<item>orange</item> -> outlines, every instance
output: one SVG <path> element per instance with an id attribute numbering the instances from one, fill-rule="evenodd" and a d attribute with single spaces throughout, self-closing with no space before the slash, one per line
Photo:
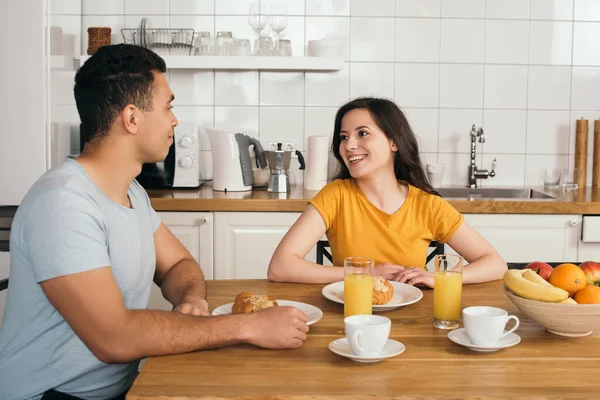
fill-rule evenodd
<path id="1" fill-rule="evenodd" d="M 555 267 L 550 276 L 549 281 L 553 286 L 558 287 L 569 292 L 570 296 L 572 296 L 578 291 L 587 286 L 587 279 L 585 274 L 581 268 L 574 264 L 564 263 Z"/>
<path id="2" fill-rule="evenodd" d="M 600 287 L 592 285 L 589 285 L 582 289 L 577 292 L 575 296 L 575 301 L 580 304 L 600 304 Z"/>

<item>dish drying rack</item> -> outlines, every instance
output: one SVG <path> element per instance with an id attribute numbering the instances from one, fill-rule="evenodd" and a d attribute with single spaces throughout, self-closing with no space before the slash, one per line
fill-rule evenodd
<path id="1" fill-rule="evenodd" d="M 195 33 L 194 29 L 182 28 L 154 28 L 146 29 L 144 25 L 139 28 L 124 28 L 120 30 L 124 41 L 123 43 L 136 45 L 151 49 L 187 49 L 191 55 Z"/>

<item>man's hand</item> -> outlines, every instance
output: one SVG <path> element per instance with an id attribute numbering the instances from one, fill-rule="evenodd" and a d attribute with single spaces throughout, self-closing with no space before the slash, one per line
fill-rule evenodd
<path id="1" fill-rule="evenodd" d="M 249 334 L 248 342 L 259 347 L 277 349 L 291 349 L 301 347 L 307 338 L 308 327 L 306 314 L 294 307 L 284 306 L 277 306 L 268 308 L 252 314 L 248 314 L 248 326 L 247 331 Z"/>
<path id="2" fill-rule="evenodd" d="M 423 284 L 430 288 L 434 288 L 434 274 L 424 269 L 419 268 L 415 267 L 410 267 L 397 273 L 393 280 L 398 282 L 410 284 L 410 285 Z"/>
<path id="3" fill-rule="evenodd" d="M 389 263 L 382 263 L 376 265 L 374 269 L 374 276 L 381 276 L 385 279 L 391 280 L 395 278 L 400 272 L 404 270 L 404 266 L 396 265 Z"/>
<path id="4" fill-rule="evenodd" d="M 173 309 L 174 312 L 178 312 L 182 314 L 186 314 L 196 316 L 209 316 L 211 315 L 208 309 L 208 304 L 206 300 L 202 299 L 192 302 L 184 302 L 180 304 Z"/>

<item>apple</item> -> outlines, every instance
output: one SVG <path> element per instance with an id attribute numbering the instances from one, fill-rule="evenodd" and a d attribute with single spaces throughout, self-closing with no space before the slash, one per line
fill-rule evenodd
<path id="1" fill-rule="evenodd" d="M 525 268 L 534 270 L 537 274 L 547 281 L 548 281 L 551 273 L 552 273 L 553 269 L 549 264 L 542 262 L 538 261 L 534 261 L 527 265 Z"/>
<path id="2" fill-rule="evenodd" d="M 588 285 L 593 285 L 600 286 L 600 263 L 592 261 L 587 261 L 580 264 L 580 268 L 583 270 L 586 276 Z"/>

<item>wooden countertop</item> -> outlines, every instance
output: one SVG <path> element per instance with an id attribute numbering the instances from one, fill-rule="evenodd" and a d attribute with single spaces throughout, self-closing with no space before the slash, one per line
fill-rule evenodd
<path id="1" fill-rule="evenodd" d="M 230 281 L 208 281 L 208 298 L 211 309 L 233 301 L 235 295 L 243 290 L 270 294 L 276 298 L 299 301 L 315 305 L 324 312 L 323 318 L 312 326 L 303 348 L 294 350 L 264 350 L 246 344 L 215 350 L 148 359 L 126 398 L 136 400 L 162 399 L 213 399 L 328 400 L 337 399 L 480 399 L 597 399 L 596 377 L 600 375 L 600 331 L 582 338 L 567 338 L 548 333 L 541 326 L 524 316 L 503 293 L 500 281 L 464 286 L 462 306 L 483 305 L 501 307 L 520 318 L 520 325 L 516 332 L 522 339 L 520 344 L 494 353 L 478 353 L 453 343 L 447 337 L 447 332 L 432 327 L 433 290 L 424 290 L 424 296 L 418 303 L 383 313 L 392 320 L 391 338 L 405 343 L 406 351 L 400 355 L 374 364 L 357 363 L 332 353 L 328 348 L 329 342 L 344 336 L 343 321 L 343 305 L 328 301 L 320 292 L 324 285 L 282 284 L 258 280 L 234 280 Z"/>
<path id="2" fill-rule="evenodd" d="M 203 211 L 216 212 L 257 211 L 268 212 L 302 212 L 311 198 L 319 192 L 305 190 L 301 187 L 293 187 L 290 193 L 271 193 L 264 189 L 257 189 L 246 192 L 221 192 L 213 191 L 212 187 L 204 185 L 200 188 L 192 189 L 148 190 L 152 205 L 156 211 Z M 459 212 L 479 214 L 489 213 L 494 214 L 600 214 L 600 191 L 593 191 L 590 187 L 571 193 L 564 193 L 560 191 L 547 191 L 542 188 L 535 187 L 534 189 L 553 195 L 555 199 L 481 199 L 477 200 L 461 199 L 449 199 L 449 201 Z"/>

